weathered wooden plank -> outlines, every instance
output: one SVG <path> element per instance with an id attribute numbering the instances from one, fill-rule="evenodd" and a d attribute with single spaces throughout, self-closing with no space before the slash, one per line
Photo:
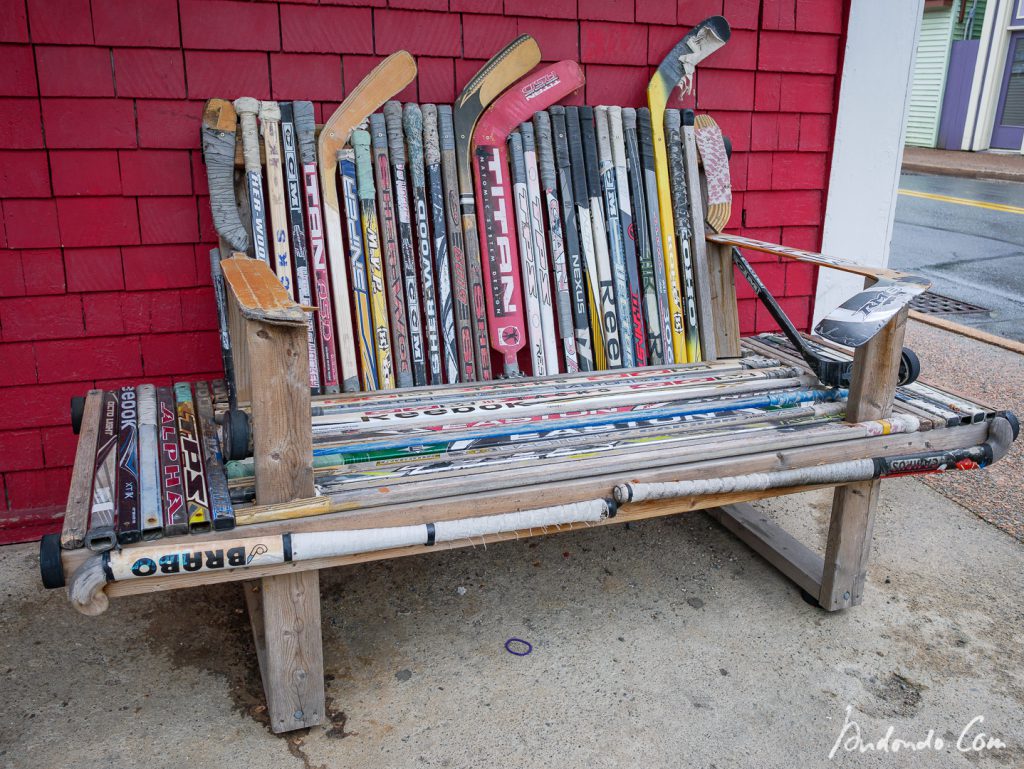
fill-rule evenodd
<path id="1" fill-rule="evenodd" d="M 95 454 L 99 428 L 102 391 L 93 389 L 87 393 L 71 481 L 61 537 L 61 547 L 65 549 L 77 549 L 83 546 L 88 525 L 94 470 Z"/>
<path id="2" fill-rule="evenodd" d="M 862 601 L 880 481 L 874 479 L 836 488 L 826 549 L 819 604 L 829 612 L 859 605 Z M 847 421 L 887 418 L 891 413 L 896 389 L 908 310 L 904 308 L 874 337 L 854 353 L 854 366 L 847 411 Z"/>
<path id="3" fill-rule="evenodd" d="M 804 591 L 813 596 L 819 596 L 824 559 L 766 517 L 763 513 L 749 504 L 741 502 L 708 509 L 707 513 L 735 535 Z"/>
<path id="4" fill-rule="evenodd" d="M 256 493 L 257 503 L 271 505 L 313 497 L 312 436 L 309 428 L 310 398 L 305 316 L 265 265 L 256 264 L 252 269 L 237 263 L 224 271 L 232 273 L 231 292 L 242 313 L 252 413 Z M 257 586 L 248 582 L 246 592 L 272 728 L 275 734 L 321 724 L 325 710 L 319 582 L 317 570 L 263 577 Z M 289 320 L 297 311 L 298 323 Z"/>

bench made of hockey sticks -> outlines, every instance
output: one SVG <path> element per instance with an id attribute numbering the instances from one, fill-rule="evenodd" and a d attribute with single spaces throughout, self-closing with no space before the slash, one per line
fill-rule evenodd
<path id="1" fill-rule="evenodd" d="M 695 288 L 696 305 L 709 322 L 693 324 L 704 360 L 550 376 L 311 396 L 309 300 L 293 298 L 264 260 L 237 254 L 221 262 L 225 327 L 235 373 L 229 406 L 196 390 L 194 416 L 187 384 L 175 393 L 171 435 L 200 479 L 185 495 L 197 516 L 196 534 L 158 536 L 143 523 L 156 512 L 140 470 L 153 472 L 156 447 L 138 449 L 142 503 L 131 504 L 140 538 L 99 553 L 84 547 L 98 508 L 121 513 L 117 470 L 98 500 L 95 470 L 107 395 L 93 391 L 87 398 L 63 534 L 45 541 L 40 556 L 47 586 L 69 584 L 73 603 L 86 614 L 102 612 L 108 598 L 229 581 L 243 581 L 274 732 L 302 728 L 323 721 L 324 700 L 318 569 L 427 552 L 429 547 L 456 547 L 705 509 L 829 611 L 855 606 L 862 598 L 879 477 L 984 466 L 1000 458 L 1017 434 L 1013 416 L 918 383 L 897 387 L 906 310 L 898 301 L 873 318 L 880 328 L 853 352 L 803 339 L 801 353 L 776 336 L 740 341 L 733 268 L 736 247 L 758 249 L 899 283 L 900 276 L 703 230 L 705 217 L 696 152 L 683 152 L 679 139 L 667 149 L 683 156 L 693 208 L 690 237 L 678 238 L 673 216 L 670 238 L 706 268 L 706 291 Z M 748 501 L 833 485 L 836 489 L 825 554 L 818 555 L 753 510 Z M 220 447 L 205 415 L 211 405 L 226 426 L 243 414 L 252 425 L 246 440 L 231 437 L 252 459 L 220 469 Z M 713 231 L 724 224 L 725 200 L 711 184 L 706 217 Z M 345 119 L 355 127 L 348 99 L 319 135 L 338 140 Z M 477 240 L 474 216 L 460 223 L 465 253 L 485 243 Z M 312 184 L 338 200 L 333 167 L 327 184 L 313 173 Z M 527 55 L 505 79 L 510 83 L 537 63 Z M 845 381 L 822 384 L 822 366 L 842 372 Z M 588 200 L 611 209 L 618 196 L 591 196 L 583 179 Z M 365 371 L 342 364 L 339 384 Z M 364 118 L 391 94 L 363 103 Z M 495 339 L 491 327 L 483 331 L 484 353 Z M 480 371 L 480 346 L 472 345 L 474 370 Z M 211 513 L 215 497 L 231 515 Z M 227 252 L 235 250 L 226 230 L 220 232 Z M 478 328 L 470 321 L 468 339 L 479 341 Z M 361 355 L 353 343 L 338 357 Z M 400 76 L 388 85 L 397 93 L 405 84 Z M 685 332 L 676 347 L 688 354 Z"/>

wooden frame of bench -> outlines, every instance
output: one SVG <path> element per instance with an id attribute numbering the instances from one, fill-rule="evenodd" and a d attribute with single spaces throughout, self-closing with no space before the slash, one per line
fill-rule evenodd
<path id="1" fill-rule="evenodd" d="M 239 400 L 251 403 L 257 506 L 304 502 L 322 512 L 327 501 L 314 499 L 305 317 L 264 263 L 238 255 L 223 262 L 229 297 L 229 324 L 234 350 Z M 247 569 L 111 583 L 106 589 L 110 597 L 184 588 L 226 581 L 243 581 L 273 732 L 283 732 L 320 724 L 324 718 L 325 700 L 320 612 L 319 569 L 429 552 L 426 547 L 405 548 Z M 750 507 L 748 501 L 817 488 L 802 487 L 625 505 L 604 525 L 704 509 L 830 612 L 861 604 L 879 481 L 866 481 L 836 487 L 826 548 L 822 557 Z M 536 505 L 536 488 L 530 497 L 521 490 L 490 491 L 417 505 L 415 510 L 395 505 L 252 525 L 253 533 L 361 528 L 398 525 L 525 509 Z M 856 351 L 846 419 L 851 422 L 886 418 L 892 409 L 906 317 L 904 310 L 868 343 Z M 730 245 L 708 241 L 697 258 L 707 259 L 711 278 L 710 295 L 698 297 L 719 321 L 712 331 L 720 358 L 740 355 L 739 327 Z M 830 450 L 829 460 L 896 454 L 929 448 L 949 448 L 972 445 L 985 439 L 988 425 L 981 423 L 933 431 L 846 441 Z M 90 553 L 80 548 L 86 525 L 96 421 L 86 417 L 77 454 L 62 541 L 64 573 L 71 574 Z M 631 480 L 654 481 L 778 469 L 811 462 L 810 447 L 688 464 L 682 468 L 656 468 L 632 474 Z M 545 505 L 605 496 L 620 477 L 598 476 L 543 489 Z M 533 532 L 512 532 L 486 537 L 488 543 L 528 536 Z M 98 390 L 87 396 L 86 415 L 98 408 Z M 234 533 L 221 531 L 192 542 L 214 542 Z"/>

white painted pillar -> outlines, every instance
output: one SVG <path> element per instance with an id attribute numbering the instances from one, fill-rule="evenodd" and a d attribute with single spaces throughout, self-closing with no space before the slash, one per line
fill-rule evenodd
<path id="1" fill-rule="evenodd" d="M 824 227 L 822 252 L 873 266 L 884 266 L 888 263 L 915 53 L 923 12 L 923 0 L 892 1 L 888 0 L 857 0 L 851 3 Z M 863 278 L 823 269 L 819 273 L 814 313 L 814 323 L 863 287 Z"/>

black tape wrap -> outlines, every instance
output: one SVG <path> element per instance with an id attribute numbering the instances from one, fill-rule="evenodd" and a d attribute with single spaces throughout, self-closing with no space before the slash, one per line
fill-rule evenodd
<path id="1" fill-rule="evenodd" d="M 584 156 L 587 185 L 588 197 L 601 199 L 602 195 L 597 148 L 596 129 L 594 121 L 594 108 L 585 106 L 579 108 L 581 139 Z"/>

